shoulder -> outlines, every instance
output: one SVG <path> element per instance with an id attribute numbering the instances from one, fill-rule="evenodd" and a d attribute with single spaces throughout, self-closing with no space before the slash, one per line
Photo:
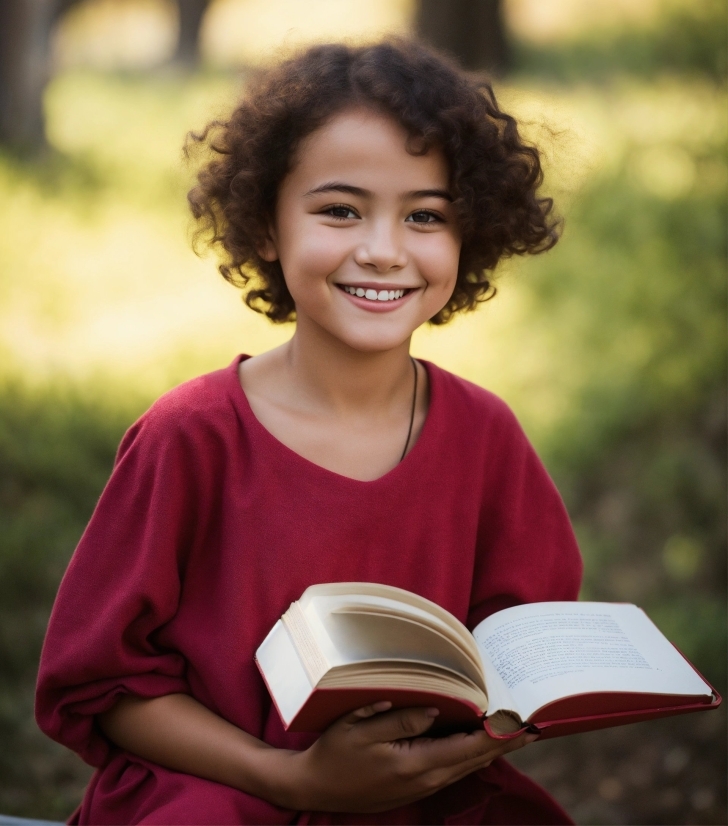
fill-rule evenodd
<path id="1" fill-rule="evenodd" d="M 456 419 L 462 429 L 490 433 L 494 430 L 516 434 L 522 434 L 522 429 L 515 415 L 507 403 L 495 394 L 476 384 L 439 367 L 431 362 L 426 363 L 431 382 L 431 403 L 435 406 L 449 419 Z"/>
<path id="2" fill-rule="evenodd" d="M 238 359 L 232 364 L 224 368 L 197 377 L 181 384 L 164 394 L 154 403 L 143 417 L 156 425 L 166 426 L 175 425 L 183 427 L 192 427 L 206 423 L 213 423 L 221 419 L 229 418 L 232 400 L 230 395 L 238 386 L 237 369 Z"/>
<path id="3" fill-rule="evenodd" d="M 231 365 L 185 382 L 165 393 L 129 428 L 119 448 L 119 459 L 133 444 L 139 444 L 148 449 L 162 450 L 170 446 L 185 446 L 192 447 L 197 443 L 224 440 L 225 433 L 233 429 L 237 420 L 233 395 L 237 386 L 237 366 L 240 359 L 236 359 Z"/>

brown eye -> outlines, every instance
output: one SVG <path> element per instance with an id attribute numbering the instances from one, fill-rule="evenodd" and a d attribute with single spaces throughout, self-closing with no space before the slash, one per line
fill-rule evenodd
<path id="1" fill-rule="evenodd" d="M 442 222 L 442 218 L 434 213 L 426 210 L 420 210 L 411 214 L 406 220 L 415 223 L 426 224 Z"/>
<path id="2" fill-rule="evenodd" d="M 359 217 L 350 207 L 343 205 L 335 205 L 324 210 L 324 213 L 336 219 L 342 220 L 346 220 Z"/>

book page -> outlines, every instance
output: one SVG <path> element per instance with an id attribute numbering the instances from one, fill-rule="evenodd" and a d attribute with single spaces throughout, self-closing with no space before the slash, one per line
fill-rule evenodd
<path id="1" fill-rule="evenodd" d="M 599 603 L 555 602 L 518 606 L 501 611 L 480 623 L 472 633 L 484 659 L 487 680 L 489 673 L 496 672 L 511 695 L 513 709 L 525 720 L 541 706 L 560 698 L 590 692 L 621 691 L 684 695 L 710 695 L 710 689 L 642 611 L 634 605 Z"/>
<path id="2" fill-rule="evenodd" d="M 453 639 L 454 644 L 461 648 L 479 669 L 481 667 L 480 654 L 468 629 L 450 613 L 440 606 L 421 596 L 403 589 L 378 583 L 358 582 L 340 582 L 313 585 L 306 589 L 299 601 L 304 612 L 318 604 L 318 610 L 329 611 L 336 610 L 335 606 L 345 609 L 347 605 L 353 605 L 367 603 L 380 609 L 387 610 L 399 615 L 412 616 L 427 624 L 431 624 Z"/>
<path id="3" fill-rule="evenodd" d="M 338 583 L 310 586 L 297 603 L 305 615 L 307 625 L 326 664 L 331 667 L 369 659 L 404 659 L 428 661 L 451 668 L 465 675 L 485 692 L 483 666 L 479 650 L 470 632 L 453 616 L 428 600 L 400 589 L 367 583 Z"/>
<path id="4" fill-rule="evenodd" d="M 318 597 L 307 605 L 306 618 L 308 625 L 329 668 L 374 660 L 430 663 L 442 666 L 464 676 L 485 694 L 485 686 L 482 663 L 476 648 L 477 665 L 455 642 L 442 624 L 439 631 L 427 615 L 404 615 L 393 611 L 384 613 L 387 606 L 380 600 L 373 604 L 367 604 L 362 596 L 358 605 L 333 597 Z"/>

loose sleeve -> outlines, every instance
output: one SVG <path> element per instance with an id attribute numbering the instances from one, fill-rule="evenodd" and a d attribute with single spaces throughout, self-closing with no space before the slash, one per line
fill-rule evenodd
<path id="1" fill-rule="evenodd" d="M 503 404 L 492 429 L 486 452 L 484 493 L 479 523 L 478 543 L 468 624 L 472 628 L 490 614 L 517 604 L 545 601 L 575 600 L 578 595 L 582 573 L 582 560 L 565 506 L 553 482 L 511 411 Z"/>
<path id="2" fill-rule="evenodd" d="M 172 414 L 159 415 L 153 407 L 125 436 L 119 449 L 114 470 L 65 574 L 53 608 L 41 658 L 36 698 L 36 719 L 42 731 L 81 755 L 86 762 L 98 766 L 104 762 L 110 746 L 93 718 L 111 707 L 119 696 L 131 693 L 144 698 L 189 691 L 185 678 L 185 659 L 175 650 L 167 650 L 156 641 L 158 631 L 174 616 L 179 603 L 185 558 L 194 539 L 201 504 L 194 485 L 197 474 L 194 446 Z"/>

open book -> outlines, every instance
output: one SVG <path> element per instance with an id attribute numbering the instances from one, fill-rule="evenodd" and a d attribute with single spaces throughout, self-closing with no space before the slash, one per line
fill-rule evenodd
<path id="1" fill-rule="evenodd" d="M 484 726 L 492 736 L 507 737 L 528 726 L 548 737 L 717 707 L 722 699 L 639 608 L 629 604 L 554 602 L 521 605 L 503 610 L 482 621 L 472 633 L 450 613 L 426 599 L 402 589 L 371 583 L 329 583 L 309 587 L 278 621 L 258 649 L 255 658 L 287 730 L 320 731 L 343 714 L 379 700 L 391 700 L 394 708 L 431 705 L 441 710 L 436 722 L 440 730 Z"/>

